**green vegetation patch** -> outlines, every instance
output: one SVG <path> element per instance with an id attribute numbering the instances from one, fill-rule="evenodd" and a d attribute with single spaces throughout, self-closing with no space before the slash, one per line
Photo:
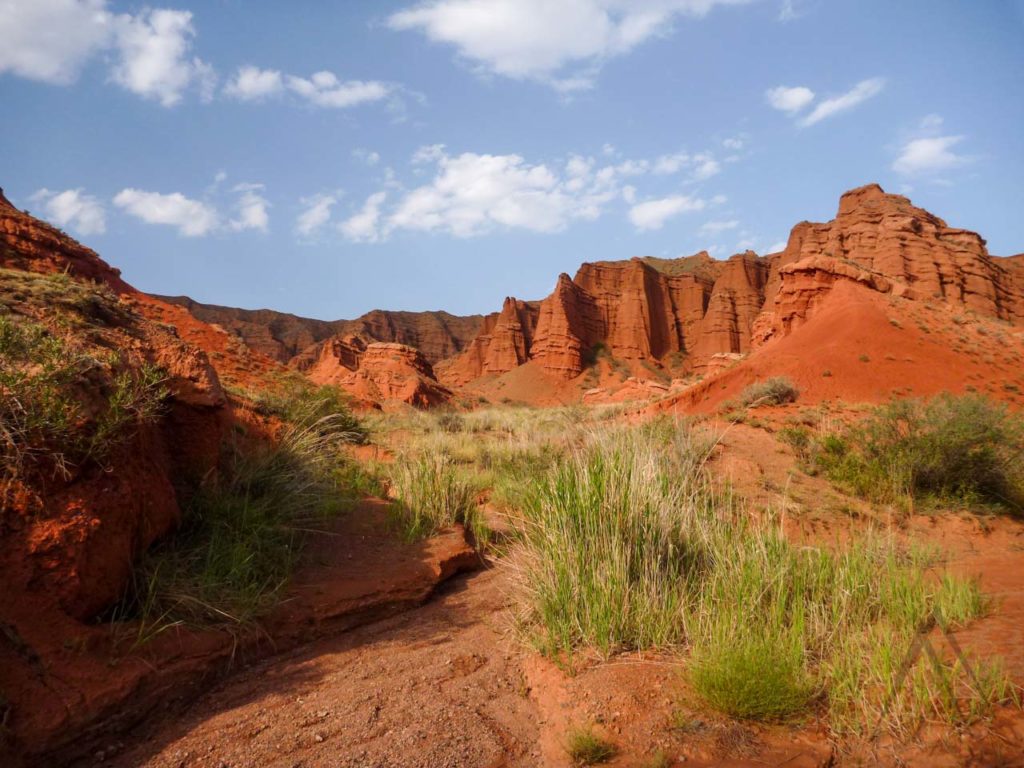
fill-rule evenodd
<path id="1" fill-rule="evenodd" d="M 961 505 L 977 508 L 997 508 L 1017 514 L 1024 512 L 1024 418 L 1008 411 L 1007 407 L 979 395 L 956 396 L 945 394 L 928 401 L 912 399 L 895 400 L 874 410 L 866 419 L 843 430 L 821 437 L 814 446 L 815 463 L 832 481 L 856 494 L 876 502 L 897 504 L 908 508 L 914 501 L 932 505 Z"/>
<path id="2" fill-rule="evenodd" d="M 709 478 L 705 465 L 713 443 L 709 436 L 682 425 L 604 430 L 567 454 L 544 476 L 527 479 L 519 546 L 513 552 L 522 631 L 544 653 L 563 660 L 582 648 L 608 654 L 637 649 L 675 650 L 688 657 L 686 677 L 693 691 L 711 706 L 740 719 L 782 720 L 801 717 L 818 708 L 826 709 L 835 730 L 871 728 L 885 709 L 887 725 L 895 730 L 909 729 L 930 718 L 961 721 L 1005 698 L 1009 684 L 979 692 L 957 663 L 915 667 L 921 681 L 900 688 L 896 671 L 919 625 L 936 612 L 947 626 L 957 626 L 980 616 L 986 607 L 975 582 L 945 574 L 935 578 L 936 553 L 901 546 L 889 538 L 870 535 L 833 550 L 791 545 L 773 519 L 759 520 Z"/>

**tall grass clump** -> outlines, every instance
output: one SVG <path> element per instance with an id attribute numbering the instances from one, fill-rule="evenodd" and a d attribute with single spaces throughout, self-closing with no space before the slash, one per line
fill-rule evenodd
<path id="1" fill-rule="evenodd" d="M 10 478 L 20 476 L 29 465 L 58 476 L 69 477 L 73 469 L 89 462 L 102 463 L 133 434 L 133 428 L 155 421 L 160 415 L 167 392 L 164 386 L 164 372 L 151 364 L 128 365 L 114 354 L 105 359 L 91 355 L 36 322 L 0 314 L 0 477 Z M 92 416 L 84 404 L 86 386 L 101 396 L 100 409 Z"/>
<path id="2" fill-rule="evenodd" d="M 795 402 L 799 395 L 799 390 L 792 381 L 784 377 L 773 377 L 762 381 L 756 382 L 743 390 L 739 397 L 741 405 L 747 407 L 756 407 L 766 405 L 780 405 Z"/>
<path id="3" fill-rule="evenodd" d="M 461 522 L 480 539 L 487 539 L 476 506 L 477 489 L 462 476 L 451 456 L 444 452 L 400 456 L 394 463 L 389 476 L 394 500 L 392 507 L 393 518 L 402 534 L 410 541 L 425 538 L 445 528 Z"/>
<path id="4" fill-rule="evenodd" d="M 933 552 L 902 547 L 892 539 L 870 534 L 837 551 L 792 545 L 770 515 L 760 520 L 709 479 L 706 465 L 713 443 L 708 437 L 682 425 L 598 432 L 545 475 L 528 482 L 518 549 L 513 558 L 524 629 L 531 640 L 548 654 L 561 659 L 585 648 L 605 654 L 634 649 L 675 649 L 687 655 L 687 679 L 695 693 L 717 709 L 737 718 L 777 720 L 796 717 L 818 708 L 827 709 L 836 728 L 866 729 L 885 709 L 887 726 L 897 729 L 929 717 L 952 718 L 962 702 L 966 711 L 982 711 L 1001 695 L 974 691 L 964 670 L 950 664 L 915 669 L 924 683 L 903 689 L 895 675 L 917 629 L 936 612 L 948 628 L 979 616 L 986 609 L 975 582 L 929 572 L 935 564 Z M 940 700 L 939 690 L 954 691 L 955 709 Z"/>
<path id="5" fill-rule="evenodd" d="M 339 387 L 327 385 L 315 386 L 299 375 L 283 379 L 276 388 L 246 394 L 247 399 L 251 400 L 258 411 L 278 418 L 285 422 L 302 426 L 311 426 L 323 420 L 330 425 L 330 430 L 337 436 L 344 436 L 345 441 L 354 444 L 365 444 L 370 434 L 361 420 L 353 413 L 348 396 Z"/>
<path id="6" fill-rule="evenodd" d="M 297 411 L 296 422 L 285 425 L 274 442 L 237 441 L 228 446 L 221 474 L 202 481 L 185 506 L 184 520 L 179 530 L 147 555 L 136 573 L 130 608 L 148 625 L 160 627 L 176 622 L 199 623 L 241 623 L 253 620 L 276 603 L 297 562 L 305 535 L 314 531 L 358 497 L 358 489 L 353 487 L 351 462 L 341 450 L 352 439 L 347 411 L 336 419 L 330 415 L 314 419 L 312 413 Z"/>
<path id="7" fill-rule="evenodd" d="M 1016 513 L 1024 512 L 1024 417 L 1010 413 L 1006 406 L 978 395 L 957 396 L 945 394 L 928 401 L 909 399 L 895 400 L 878 408 L 863 421 L 822 440 L 816 451 L 816 462 L 831 480 L 856 494 L 878 502 L 910 506 L 916 501 L 928 504 L 959 504 L 975 507 L 997 507 Z"/>

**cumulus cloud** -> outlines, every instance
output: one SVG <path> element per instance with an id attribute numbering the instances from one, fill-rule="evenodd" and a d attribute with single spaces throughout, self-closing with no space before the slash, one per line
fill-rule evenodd
<path id="1" fill-rule="evenodd" d="M 766 91 L 765 96 L 770 106 L 778 110 L 793 114 L 800 111 L 814 100 L 815 96 L 814 92 L 809 88 L 802 86 L 791 87 L 787 86 L 777 86 Z"/>
<path id="2" fill-rule="evenodd" d="M 7 72 L 38 81 L 61 85 L 73 82 L 88 59 L 110 45 L 113 35 L 113 15 L 106 10 L 106 0 L 0 0 L 0 74 Z"/>
<path id="3" fill-rule="evenodd" d="M 286 77 L 287 87 L 313 105 L 328 108 L 346 108 L 373 101 L 378 101 L 387 97 L 391 90 L 388 85 L 377 81 L 362 81 L 358 80 L 342 81 L 332 72 L 324 70 L 314 73 L 308 79 L 290 75 Z"/>
<path id="4" fill-rule="evenodd" d="M 383 236 L 380 229 L 381 207 L 387 198 L 387 193 L 382 191 L 370 195 L 365 202 L 361 210 L 340 224 L 339 228 L 346 238 L 354 242 L 376 242 Z"/>
<path id="5" fill-rule="evenodd" d="M 973 159 L 968 156 L 959 154 L 953 149 L 966 138 L 961 135 L 942 135 L 943 119 L 938 115 L 931 114 L 923 119 L 915 135 L 902 145 L 898 155 L 892 165 L 893 170 L 905 176 L 933 177 L 967 164 Z"/>
<path id="6" fill-rule="evenodd" d="M 266 233 L 269 225 L 269 211 L 270 203 L 262 194 L 265 185 L 259 184 L 245 183 L 234 186 L 233 191 L 240 195 L 235 205 L 236 216 L 228 222 L 228 227 L 233 231 L 255 230 Z"/>
<path id="7" fill-rule="evenodd" d="M 333 207 L 337 201 L 337 197 L 332 194 L 319 194 L 310 197 L 302 198 L 300 202 L 304 208 L 296 220 L 296 230 L 299 235 L 305 238 L 311 237 L 317 233 L 330 221 Z"/>
<path id="8" fill-rule="evenodd" d="M 170 106 L 179 102 L 187 88 L 196 86 L 204 97 L 211 97 L 215 79 L 212 67 L 190 54 L 195 33 L 190 12 L 162 9 L 146 9 L 136 15 L 111 13 L 105 0 L 0 0 L 0 73 L 7 72 L 53 84 L 67 85 L 74 81 L 89 60 L 100 53 L 112 52 L 111 80 L 132 92 Z"/>
<path id="9" fill-rule="evenodd" d="M 634 205 L 629 212 L 629 219 L 637 229 L 641 231 L 656 230 L 661 228 L 669 219 L 686 212 L 702 210 L 706 204 L 701 199 L 683 195 L 674 195 L 667 197 L 648 201 Z"/>
<path id="10" fill-rule="evenodd" d="M 190 12 L 163 9 L 145 10 L 137 16 L 120 15 L 116 21 L 116 36 L 119 59 L 112 72 L 113 80 L 128 90 L 141 96 L 157 100 L 164 106 L 172 106 L 180 102 L 184 91 L 194 83 L 208 94 L 212 91 L 213 70 L 198 58 L 188 58 L 195 33 Z"/>
<path id="11" fill-rule="evenodd" d="M 953 135 L 911 140 L 904 145 L 892 167 L 896 172 L 907 175 L 922 175 L 938 173 L 958 167 L 966 163 L 968 159 L 953 152 L 953 147 L 963 141 L 964 136 Z"/>
<path id="12" fill-rule="evenodd" d="M 81 188 L 56 192 L 43 188 L 34 193 L 29 199 L 34 203 L 41 204 L 46 219 L 62 228 L 69 227 L 79 234 L 84 235 L 103 234 L 106 230 L 105 209 L 98 199 L 85 193 Z"/>
<path id="13" fill-rule="evenodd" d="M 461 238 L 477 237 L 497 230 L 518 229 L 541 233 L 560 232 L 576 221 L 595 221 L 615 202 L 625 202 L 637 227 L 652 230 L 676 213 L 704 208 L 706 202 L 698 197 L 678 194 L 644 203 L 636 188 L 644 179 L 679 174 L 686 185 L 698 182 L 720 173 L 721 167 L 710 152 L 668 154 L 652 159 L 614 158 L 573 154 L 560 163 L 531 162 L 517 154 L 450 153 L 442 143 L 419 147 L 409 159 L 413 175 L 421 181 L 409 188 L 389 172 L 378 196 L 373 196 L 339 228 L 351 241 L 374 242 L 384 240 L 397 230 L 442 233 Z M 724 197 L 714 196 L 715 205 L 724 201 Z M 433 171 L 427 182 L 422 182 L 428 170 Z M 381 192 L 385 189 L 392 191 L 386 198 Z"/>
<path id="14" fill-rule="evenodd" d="M 316 72 L 307 78 L 250 65 L 239 68 L 223 89 L 226 96 L 242 101 L 259 102 L 291 92 L 316 107 L 342 109 L 382 100 L 393 94 L 394 86 L 379 81 L 341 80 L 335 73 L 325 70 Z"/>
<path id="15" fill-rule="evenodd" d="M 219 218 L 215 209 L 206 203 L 186 197 L 179 193 L 164 194 L 127 187 L 117 194 L 113 201 L 115 205 L 131 215 L 148 223 L 174 226 L 182 236 L 191 237 L 205 236 L 215 230 L 219 224 Z"/>
<path id="16" fill-rule="evenodd" d="M 740 5 L 748 0 L 427 0 L 391 15 L 387 22 L 392 29 L 420 31 L 431 41 L 453 46 L 460 56 L 490 72 L 510 78 L 540 80 L 563 92 L 590 88 L 601 63 L 612 57 L 622 55 L 655 36 L 668 34 L 674 20 L 680 17 L 704 18 L 716 5 Z"/>
<path id="17" fill-rule="evenodd" d="M 239 67 L 232 79 L 225 86 L 225 94 L 233 98 L 243 101 L 258 101 L 280 94 L 284 89 L 284 81 L 281 71 L 265 69 L 250 65 Z"/>
<path id="18" fill-rule="evenodd" d="M 858 83 L 848 92 L 821 102 L 805 117 L 798 122 L 803 127 L 810 126 L 832 116 L 852 109 L 881 92 L 885 84 L 885 79 L 876 77 L 864 80 Z"/>

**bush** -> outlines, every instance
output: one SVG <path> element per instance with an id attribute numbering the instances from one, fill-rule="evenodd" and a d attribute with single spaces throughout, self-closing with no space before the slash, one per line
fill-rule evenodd
<path id="1" fill-rule="evenodd" d="M 773 377 L 749 386 L 740 395 L 740 403 L 746 407 L 756 407 L 764 405 L 778 405 L 795 402 L 799 395 L 799 391 L 791 381 L 784 377 Z"/>
<path id="2" fill-rule="evenodd" d="M 925 402 L 918 400 L 896 400 L 875 410 L 868 418 L 836 435 L 827 436 L 820 444 L 816 460 L 830 479 L 857 494 L 875 501 L 908 505 L 915 500 L 941 504 L 988 505 L 1024 513 L 1024 420 L 1004 406 L 977 395 L 955 396 L 946 394 Z"/>

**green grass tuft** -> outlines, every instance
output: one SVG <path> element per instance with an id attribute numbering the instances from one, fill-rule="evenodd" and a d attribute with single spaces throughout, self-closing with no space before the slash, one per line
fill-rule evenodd
<path id="1" fill-rule="evenodd" d="M 575 766 L 585 766 L 606 763 L 614 757 L 617 751 L 614 745 L 610 742 L 597 735 L 592 727 L 579 727 L 572 730 L 568 735 L 565 747 L 567 753 Z"/>

